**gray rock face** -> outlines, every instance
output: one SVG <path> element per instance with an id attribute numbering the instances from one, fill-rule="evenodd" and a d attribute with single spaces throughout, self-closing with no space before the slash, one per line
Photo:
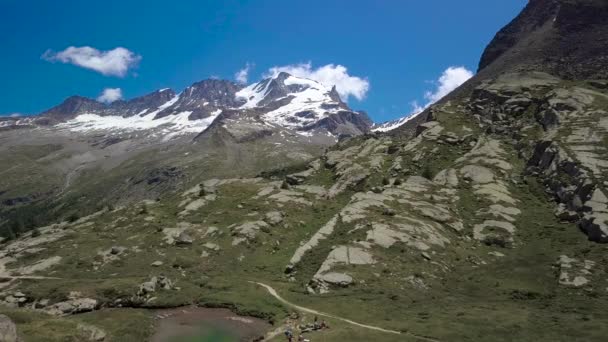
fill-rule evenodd
<path id="1" fill-rule="evenodd" d="M 223 80 L 208 79 L 194 84 L 184 90 L 175 103 L 166 109 L 158 113 L 155 117 L 161 118 L 165 116 L 187 111 L 191 112 L 189 119 L 194 120 L 208 117 L 214 112 L 220 109 L 234 108 L 239 106 L 242 102 L 237 100 L 235 96 L 242 86 L 229 81 Z"/>
<path id="2" fill-rule="evenodd" d="M 608 200 L 596 180 L 586 171 L 581 169 L 580 165 L 566 156 L 557 144 L 551 141 L 542 141 L 537 144 L 533 155 L 528 162 L 528 172 L 541 176 L 548 188 L 554 196 L 558 204 L 555 214 L 562 220 L 578 222 L 579 227 L 586 233 L 590 240 L 598 242 L 608 242 Z M 562 182 L 565 178 L 567 183 Z"/>
<path id="3" fill-rule="evenodd" d="M 606 51 L 608 41 L 602 38 L 608 36 L 608 25 L 605 19 L 608 15 L 608 3 L 602 0 L 575 1 L 561 0 L 535 0 L 530 2 L 519 16 L 497 33 L 484 52 L 479 63 L 479 71 L 493 72 L 501 70 L 515 68 L 526 70 L 544 71 L 567 78 L 584 79 L 606 79 L 608 71 L 608 60 L 600 51 Z"/>
<path id="4" fill-rule="evenodd" d="M 324 274 L 320 275 L 317 279 L 330 284 L 345 287 L 353 283 L 353 278 L 347 274 L 334 272 Z"/>
<path id="5" fill-rule="evenodd" d="M 261 82 L 258 86 L 261 89 L 267 89 L 265 98 L 258 104 L 262 107 L 271 106 L 275 102 L 287 96 L 292 93 L 300 92 L 306 89 L 305 85 L 297 84 L 286 84 L 285 80 L 291 75 L 285 72 L 281 72 L 274 78 L 269 78 Z"/>
<path id="6" fill-rule="evenodd" d="M 344 110 L 326 117 L 311 125 L 304 127 L 303 130 L 308 131 L 320 128 L 326 129 L 328 131 L 343 137 L 356 136 L 369 131 L 373 125 L 372 121 L 365 112 L 355 112 L 347 110 Z"/>
<path id="7" fill-rule="evenodd" d="M 109 104 L 104 113 L 108 115 L 116 115 L 128 117 L 142 113 L 148 113 L 153 111 L 160 106 L 166 103 L 176 95 L 174 91 L 170 89 L 164 89 L 139 97 L 137 97 L 127 101 L 120 100 Z"/>
<path id="8" fill-rule="evenodd" d="M 97 114 L 103 116 L 113 115 L 125 117 L 151 112 L 168 101 L 175 96 L 175 92 L 169 89 L 164 89 L 139 97 L 126 101 L 121 100 L 106 104 L 99 102 L 95 100 L 79 96 L 73 96 L 66 99 L 63 103 L 44 112 L 39 116 L 53 119 L 57 121 L 62 121 L 73 118 L 80 114 L 89 113 Z"/>
<path id="9" fill-rule="evenodd" d="M 71 96 L 59 105 L 41 113 L 41 117 L 45 117 L 60 121 L 72 118 L 79 114 L 87 112 L 101 112 L 105 109 L 105 105 L 92 99 L 79 96 Z"/>
<path id="10" fill-rule="evenodd" d="M 20 341 L 17 332 L 17 328 L 15 324 L 7 315 L 0 314 L 0 341 L 7 342 L 16 342 Z"/>

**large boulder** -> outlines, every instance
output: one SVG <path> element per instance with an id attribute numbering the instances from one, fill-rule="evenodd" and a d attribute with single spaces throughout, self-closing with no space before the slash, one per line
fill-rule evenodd
<path id="1" fill-rule="evenodd" d="M 279 224 L 284 221 L 283 214 L 279 211 L 272 211 L 265 214 L 265 222 L 273 226 Z"/>
<path id="2" fill-rule="evenodd" d="M 193 243 L 193 239 L 187 232 L 183 231 L 175 238 L 175 245 L 180 246 L 190 245 Z"/>
<path id="3" fill-rule="evenodd" d="M 95 310 L 98 306 L 97 300 L 89 298 L 73 298 L 66 301 L 56 303 L 51 306 L 47 311 L 51 314 L 60 316 L 61 315 L 67 315 L 91 311 Z"/>
<path id="4" fill-rule="evenodd" d="M 164 276 L 157 276 L 159 277 L 154 276 L 148 281 L 140 284 L 138 292 L 138 296 L 143 296 L 148 295 L 155 292 L 158 288 L 166 290 L 170 290 L 173 289 L 173 282 L 168 278 Z"/>

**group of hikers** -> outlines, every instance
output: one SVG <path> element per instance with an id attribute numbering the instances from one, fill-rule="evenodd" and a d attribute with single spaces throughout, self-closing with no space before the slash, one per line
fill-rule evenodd
<path id="1" fill-rule="evenodd" d="M 300 333 L 297 338 L 297 340 L 294 339 L 294 335 L 292 329 L 288 329 L 284 332 L 288 342 L 309 342 L 310 340 L 304 338 L 303 334 L 307 332 L 315 331 L 329 328 L 329 326 L 325 320 L 319 321 L 316 315 L 313 323 L 309 323 L 305 325 L 300 325 Z"/>

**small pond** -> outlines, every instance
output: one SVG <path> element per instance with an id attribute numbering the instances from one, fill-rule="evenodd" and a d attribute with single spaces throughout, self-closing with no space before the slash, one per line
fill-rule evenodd
<path id="1" fill-rule="evenodd" d="M 191 307 L 182 307 L 184 308 L 165 309 L 155 311 L 156 320 L 154 333 L 151 340 L 153 342 L 229 342 L 250 341 L 262 336 L 271 329 L 271 325 L 263 320 L 253 317 L 239 316 L 227 309 Z"/>

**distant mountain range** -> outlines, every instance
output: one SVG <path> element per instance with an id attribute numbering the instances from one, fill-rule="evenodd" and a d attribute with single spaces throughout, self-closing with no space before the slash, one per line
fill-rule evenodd
<path id="1" fill-rule="evenodd" d="M 305 135 L 316 134 L 329 134 L 336 137 L 358 135 L 370 131 L 373 123 L 364 112 L 354 111 L 341 99 L 335 87 L 329 88 L 313 80 L 297 77 L 284 72 L 248 86 L 241 85 L 227 80 L 208 79 L 193 84 L 178 94 L 170 89 L 162 89 L 146 95 L 125 101 L 121 100 L 106 104 L 93 99 L 80 96 L 71 96 L 60 104 L 33 117 L 21 118 L 5 118 L 3 126 L 44 125 L 54 125 L 74 131 L 86 132 L 95 131 L 135 131 L 151 129 L 159 130 L 165 134 L 183 134 L 202 133 L 216 120 L 223 120 L 229 117 L 233 120 L 251 120 L 272 127 L 288 129 Z"/>

